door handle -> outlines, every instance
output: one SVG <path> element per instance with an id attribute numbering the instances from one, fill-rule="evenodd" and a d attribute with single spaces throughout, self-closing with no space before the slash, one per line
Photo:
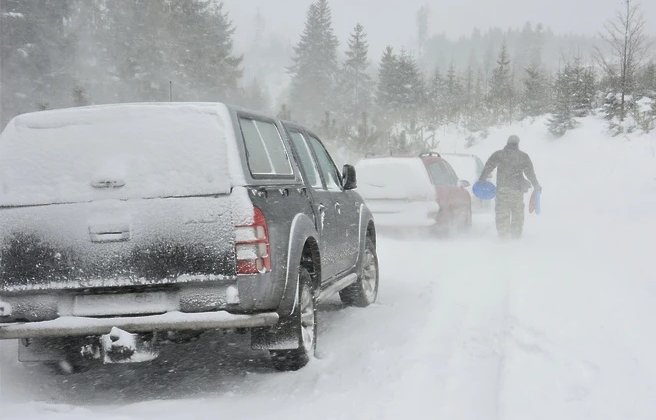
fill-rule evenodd
<path id="1" fill-rule="evenodd" d="M 120 224 L 95 225 L 89 226 L 89 233 L 91 242 L 97 243 L 116 242 L 120 242 L 129 241 L 131 238 L 131 231 L 129 223 L 122 223 Z"/>

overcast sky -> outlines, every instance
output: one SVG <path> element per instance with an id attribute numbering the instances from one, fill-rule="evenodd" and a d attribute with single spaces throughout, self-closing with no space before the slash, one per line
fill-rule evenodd
<path id="1" fill-rule="evenodd" d="M 445 33 L 451 37 L 470 34 L 475 27 L 486 29 L 492 27 L 512 27 L 521 28 L 525 22 L 542 23 L 558 33 L 595 34 L 607 19 L 613 16 L 622 4 L 622 0 L 442 0 L 438 1 L 416 0 L 330 0 L 333 13 L 333 24 L 342 45 L 353 27 L 359 22 L 364 25 L 369 35 L 372 48 L 381 52 L 385 45 L 399 46 L 408 43 L 416 34 L 416 13 L 422 5 L 428 4 L 431 10 L 430 19 L 430 33 Z M 258 8 L 266 21 L 266 32 L 274 32 L 296 43 L 303 29 L 306 10 L 313 0 L 222 0 L 238 28 L 237 38 L 240 44 L 252 37 L 254 17 Z M 648 32 L 656 36 L 656 0 L 642 0 L 642 8 L 646 16 Z"/>

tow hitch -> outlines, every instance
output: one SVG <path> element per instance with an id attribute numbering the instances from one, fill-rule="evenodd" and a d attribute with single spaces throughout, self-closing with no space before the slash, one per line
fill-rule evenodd
<path id="1" fill-rule="evenodd" d="M 132 334 L 115 327 L 109 333 L 100 337 L 100 345 L 99 352 L 90 347 L 83 349 L 83 353 L 86 357 L 95 358 L 101 358 L 104 364 L 147 362 L 156 359 L 159 355 L 159 341 L 155 333 L 149 334 Z"/>

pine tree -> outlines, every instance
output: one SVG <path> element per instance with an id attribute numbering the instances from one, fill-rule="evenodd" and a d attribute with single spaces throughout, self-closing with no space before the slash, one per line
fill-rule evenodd
<path id="1" fill-rule="evenodd" d="M 576 121 L 574 117 L 574 103 L 573 98 L 572 83 L 574 71 L 571 65 L 568 63 L 563 70 L 559 72 L 554 86 L 555 100 L 552 115 L 547 124 L 550 132 L 557 137 L 562 137 L 567 131 L 576 127 Z"/>
<path id="2" fill-rule="evenodd" d="M 271 106 L 269 97 L 268 95 L 256 77 L 253 77 L 250 84 L 243 89 L 242 96 L 238 103 L 247 108 L 254 111 L 265 112 L 269 112 Z"/>
<path id="3" fill-rule="evenodd" d="M 455 66 L 452 62 L 447 73 L 444 84 L 445 92 L 445 98 L 447 110 L 447 115 L 452 122 L 456 122 L 457 118 L 461 111 L 463 102 L 464 89 L 455 70 Z"/>
<path id="4" fill-rule="evenodd" d="M 0 83 L 2 90 L 0 97 L 0 110 L 2 127 L 11 118 L 21 113 L 43 108 L 42 104 L 48 104 L 48 108 L 70 105 L 70 93 L 75 85 L 73 63 L 74 51 L 70 36 L 66 29 L 66 23 L 73 11 L 70 0 L 1 0 L 0 5 L 0 62 L 2 66 L 0 73 Z"/>
<path id="5" fill-rule="evenodd" d="M 364 111 L 360 117 L 358 124 L 354 131 L 349 134 L 350 139 L 354 149 L 366 153 L 370 152 L 375 149 L 379 141 L 382 137 L 382 133 L 370 124 L 368 114 Z"/>
<path id="6" fill-rule="evenodd" d="M 346 52 L 346 59 L 341 74 L 341 80 L 340 87 L 343 97 L 343 101 L 342 108 L 347 112 L 347 121 L 351 122 L 355 122 L 360 119 L 362 114 L 368 112 L 371 106 L 373 85 L 371 77 L 368 73 L 368 69 L 370 65 L 368 57 L 368 45 L 364 28 L 361 24 L 357 24 L 352 33 L 348 42 L 348 49 Z"/>
<path id="7" fill-rule="evenodd" d="M 379 65 L 378 76 L 378 81 L 376 98 L 376 102 L 383 118 L 389 118 L 392 114 L 397 101 L 396 84 L 397 71 L 398 63 L 398 59 L 391 46 L 388 46 L 384 52 Z"/>
<path id="8" fill-rule="evenodd" d="M 243 57 L 234 55 L 234 44 L 233 37 L 235 28 L 229 18 L 228 13 L 223 11 L 223 3 L 217 4 L 203 0 L 169 0 L 169 10 L 166 18 L 169 34 L 175 34 L 176 42 L 171 44 L 174 48 L 171 72 L 171 76 L 175 75 L 179 86 L 177 99 L 182 100 L 207 101 L 232 101 L 237 99 L 240 94 L 238 83 L 244 72 L 240 68 Z"/>
<path id="9" fill-rule="evenodd" d="M 428 121 L 436 125 L 441 124 L 445 118 L 446 109 L 445 108 L 446 99 L 445 88 L 445 83 L 440 72 L 439 68 L 436 68 L 432 77 L 430 78 L 427 89 L 427 96 L 426 107 L 428 115 L 427 116 Z"/>
<path id="10" fill-rule="evenodd" d="M 337 49 L 339 44 L 332 28 L 331 10 L 327 0 L 318 0 L 309 7 L 304 31 L 299 42 L 294 50 L 293 64 L 289 70 L 292 76 L 290 99 L 291 105 L 296 115 L 300 116 L 309 123 L 316 123 L 320 121 L 322 116 L 333 107 L 334 90 L 338 72 Z"/>
<path id="11" fill-rule="evenodd" d="M 160 1 L 134 0 L 123 2 L 106 2 L 109 27 L 106 43 L 109 47 L 109 55 L 116 69 L 118 101 L 160 101 L 169 99 L 169 81 L 173 86 L 174 100 L 189 101 L 231 101 L 237 98 L 240 92 L 238 82 L 242 75 L 241 64 L 243 58 L 234 54 L 233 37 L 235 29 L 221 3 L 208 2 L 203 0 L 164 0 Z"/>
<path id="12" fill-rule="evenodd" d="M 508 122 L 512 120 L 514 92 L 512 74 L 510 65 L 511 63 L 505 42 L 497 59 L 497 65 L 493 71 L 490 83 L 490 91 L 489 102 L 492 112 L 496 115 L 496 119 Z"/>
<path id="13" fill-rule="evenodd" d="M 283 103 L 280 108 L 277 114 L 277 118 L 283 120 L 290 121 L 292 120 L 292 116 L 291 111 L 286 104 Z"/>
<path id="14" fill-rule="evenodd" d="M 412 56 L 408 54 L 406 50 L 402 49 L 397 61 L 395 83 L 396 105 L 405 118 L 412 120 L 416 117 L 418 110 L 424 105 L 424 84 L 418 67 L 416 62 Z"/>
<path id="15" fill-rule="evenodd" d="M 74 106 L 80 107 L 82 106 L 86 106 L 90 104 L 90 101 L 88 97 L 86 89 L 83 87 L 78 85 L 74 88 L 73 93 L 73 102 Z"/>
<path id="16" fill-rule="evenodd" d="M 546 78 L 541 69 L 531 66 L 530 66 L 525 70 L 524 85 L 524 91 L 521 103 L 522 112 L 524 117 L 536 117 L 544 114 L 548 106 L 547 87 Z"/>
<path id="17" fill-rule="evenodd" d="M 640 90 L 642 94 L 656 100 L 656 62 L 652 61 L 645 68 L 642 76 L 640 82 Z"/>

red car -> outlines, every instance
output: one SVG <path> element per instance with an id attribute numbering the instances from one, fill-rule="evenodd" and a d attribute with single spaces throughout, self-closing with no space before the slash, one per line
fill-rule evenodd
<path id="1" fill-rule="evenodd" d="M 418 156 L 386 156 L 366 158 L 356 164 L 358 183 L 358 190 L 372 212 L 378 228 L 429 228 L 441 233 L 457 229 L 467 230 L 472 225 L 472 199 L 467 189 L 470 185 L 469 181 L 459 180 L 450 164 L 437 153 L 426 153 Z"/>

